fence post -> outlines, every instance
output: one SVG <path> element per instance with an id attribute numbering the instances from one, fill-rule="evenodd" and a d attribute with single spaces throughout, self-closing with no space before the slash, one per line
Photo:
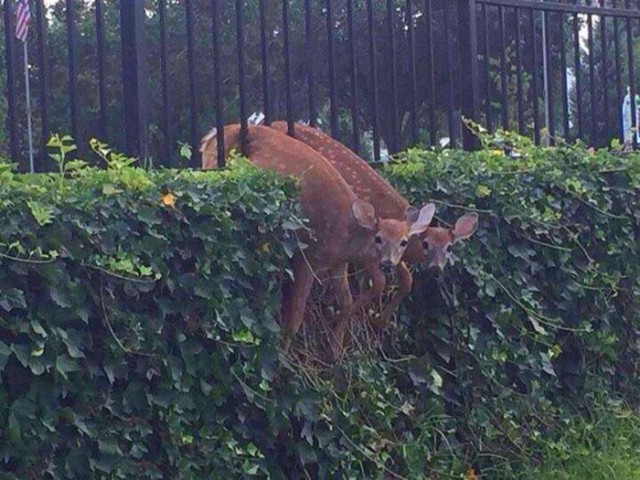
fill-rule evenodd
<path id="1" fill-rule="evenodd" d="M 7 76 L 7 92 L 8 112 L 7 125 L 9 132 L 10 161 L 15 162 L 20 161 L 18 143 L 18 127 L 16 107 L 16 86 L 15 82 L 16 60 L 14 42 L 15 25 L 14 20 L 14 11 L 11 1 L 5 0 L 3 5 L 4 9 L 5 50 L 5 56 Z"/>
<path id="2" fill-rule="evenodd" d="M 143 161 L 148 153 L 148 84 L 146 70 L 144 24 L 145 19 L 144 0 L 120 0 L 121 30 L 121 36 L 123 60 L 123 72 L 122 76 L 123 84 L 127 155 L 138 156 Z"/>
<path id="3" fill-rule="evenodd" d="M 459 33 L 461 76 L 461 112 L 463 117 L 474 122 L 479 122 L 479 85 L 477 31 L 477 19 L 476 0 L 458 0 L 459 12 Z M 478 137 L 463 125 L 463 146 L 465 150 L 477 150 L 480 145 Z"/>

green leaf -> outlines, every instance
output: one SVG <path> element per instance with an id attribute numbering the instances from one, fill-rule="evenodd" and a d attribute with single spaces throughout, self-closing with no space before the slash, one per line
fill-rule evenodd
<path id="1" fill-rule="evenodd" d="M 79 364 L 78 366 L 77 362 L 66 354 L 62 354 L 57 356 L 55 365 L 56 371 L 62 375 L 65 379 L 69 379 L 67 375 L 69 373 L 80 371 Z"/>
<path id="2" fill-rule="evenodd" d="M 185 143 L 182 143 L 180 147 L 180 156 L 188 160 L 190 160 L 192 156 L 192 149 L 190 145 Z"/>
<path id="3" fill-rule="evenodd" d="M 11 350 L 9 346 L 5 343 L 1 341 L 0 342 L 0 374 L 2 373 L 9 357 L 11 354 Z"/>
<path id="4" fill-rule="evenodd" d="M 50 286 L 50 295 L 55 304 L 62 308 L 71 308 L 71 302 L 67 293 L 64 289 L 64 286 L 57 286 Z"/>
<path id="5" fill-rule="evenodd" d="M 16 288 L 11 288 L 7 289 L 0 290 L 0 307 L 6 311 L 6 312 L 10 312 L 16 308 L 25 309 L 27 306 L 25 298 L 23 291 Z"/>
<path id="6" fill-rule="evenodd" d="M 256 339 L 251 331 L 247 328 L 233 333 L 232 337 L 234 341 L 243 343 L 252 344 L 256 344 Z"/>
<path id="7" fill-rule="evenodd" d="M 44 226 L 52 223 L 53 218 L 53 210 L 49 207 L 38 202 L 32 201 L 26 201 L 33 216 L 36 221 L 40 226 Z"/>

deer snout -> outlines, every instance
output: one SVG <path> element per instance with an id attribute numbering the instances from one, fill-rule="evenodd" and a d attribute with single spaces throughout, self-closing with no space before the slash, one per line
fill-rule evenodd
<path id="1" fill-rule="evenodd" d="M 434 264 L 436 265 L 430 265 L 427 270 L 427 274 L 434 277 L 440 277 L 443 273 L 444 269 L 440 265 Z"/>
<path id="2" fill-rule="evenodd" d="M 395 268 L 394 264 L 391 260 L 387 259 L 382 261 L 381 262 L 380 266 L 382 271 L 386 274 L 391 274 Z"/>
<path id="3" fill-rule="evenodd" d="M 447 259 L 443 252 L 436 251 L 430 256 L 430 260 L 427 267 L 427 273 L 431 276 L 435 277 L 439 277 L 442 275 L 447 264 Z"/>

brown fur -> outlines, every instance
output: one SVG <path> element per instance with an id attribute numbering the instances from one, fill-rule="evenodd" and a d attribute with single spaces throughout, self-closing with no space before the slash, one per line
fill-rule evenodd
<path id="1" fill-rule="evenodd" d="M 365 161 L 348 148 L 319 129 L 296 123 L 294 134 L 296 138 L 322 154 L 340 174 L 358 197 L 372 204 L 380 217 L 402 219 L 409 204 L 394 188 Z M 427 229 L 419 236 L 410 237 L 407 249 L 396 269 L 398 275 L 399 287 L 397 294 L 383 312 L 379 324 L 384 324 L 392 314 L 393 310 L 410 291 L 413 282 L 412 275 L 403 262 L 411 264 L 426 263 L 427 267 L 442 270 L 447 262 L 447 248 L 458 239 L 468 238 L 469 235 L 456 236 L 454 229 L 432 228 Z M 376 264 L 369 264 L 367 271 L 372 280 L 373 287 L 360 298 L 354 309 L 363 307 L 382 294 L 386 283 Z M 380 226 L 379 234 L 397 238 L 407 235 L 406 222 L 400 220 L 395 227 L 388 222 Z M 273 122 L 271 127 L 280 131 L 287 131 L 287 122 Z M 427 254 L 422 245 L 429 245 L 430 249 Z M 451 238 L 444 242 L 443 238 Z"/>
<path id="2" fill-rule="evenodd" d="M 373 254 L 373 241 L 377 230 L 374 222 L 368 230 L 356 218 L 367 220 L 367 216 L 375 214 L 372 207 L 354 210 L 354 206 L 359 200 L 339 174 L 321 155 L 301 142 L 267 127 L 251 126 L 248 131 L 244 152 L 251 161 L 264 168 L 299 178 L 301 185 L 302 205 L 316 237 L 316 241 L 308 241 L 309 247 L 296 255 L 293 262 L 294 278 L 293 283 L 283 298 L 283 327 L 285 331 L 285 346 L 289 338 L 298 330 L 303 320 L 306 303 L 314 278 L 330 276 L 341 278 L 348 263 L 359 263 Z M 217 135 L 211 134 L 204 138 L 201 149 L 204 169 L 217 168 Z M 351 295 L 345 282 L 334 282 L 343 317 L 350 317 L 352 304 Z M 240 149 L 240 125 L 230 125 L 224 128 L 225 149 Z"/>
<path id="3" fill-rule="evenodd" d="M 372 204 L 381 218 L 402 220 L 409 203 L 380 175 L 364 160 L 342 144 L 318 129 L 300 124 L 295 124 L 295 138 L 323 155 L 326 159 L 340 174 L 358 197 Z M 426 257 L 421 247 L 419 239 L 412 238 L 402 259 L 412 264 L 426 261 Z M 271 127 L 283 132 L 287 132 L 287 122 L 272 122 Z"/>

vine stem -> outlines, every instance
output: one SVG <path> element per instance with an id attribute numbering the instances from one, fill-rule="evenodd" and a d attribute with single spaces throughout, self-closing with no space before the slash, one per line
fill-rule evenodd
<path id="1" fill-rule="evenodd" d="M 100 280 L 100 294 L 101 306 L 103 314 L 103 320 L 112 337 L 121 350 L 127 354 L 141 356 L 151 358 L 156 358 L 160 357 L 157 354 L 135 351 L 128 349 L 117 336 L 112 326 L 108 316 L 104 300 L 104 296 L 103 279 L 101 275 Z"/>
<path id="2" fill-rule="evenodd" d="M 576 333 L 586 333 L 591 330 L 585 328 L 579 329 L 558 325 L 556 321 L 540 314 L 529 308 L 515 297 L 506 286 L 504 286 L 493 274 L 488 274 L 489 277 L 493 279 L 496 283 L 507 295 L 512 301 L 527 313 L 535 318 L 542 323 L 550 327 L 565 331 Z"/>
<path id="3" fill-rule="evenodd" d="M 31 264 L 38 265 L 50 264 L 55 262 L 58 258 L 53 258 L 45 260 L 39 260 L 25 259 L 9 255 L 5 253 L 0 252 L 0 258 L 5 258 L 5 259 L 21 263 Z"/>

